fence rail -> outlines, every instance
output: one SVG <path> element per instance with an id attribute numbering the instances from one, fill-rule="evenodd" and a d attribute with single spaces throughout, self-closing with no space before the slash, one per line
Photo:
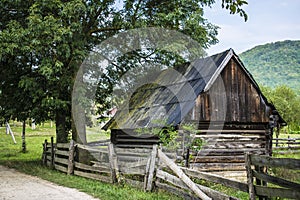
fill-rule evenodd
<path id="1" fill-rule="evenodd" d="M 273 138 L 274 150 L 300 150 L 300 138 L 291 138 L 289 135 L 288 138 Z"/>
<path id="2" fill-rule="evenodd" d="M 52 137 L 50 144 L 46 140 L 43 146 L 43 163 L 50 167 L 71 175 L 75 175 L 110 183 L 115 183 L 123 181 L 133 186 L 141 188 L 147 191 L 151 191 L 155 189 L 162 189 L 183 197 L 193 199 L 219 199 L 223 200 L 238 199 L 231 196 L 196 183 L 203 181 L 210 183 L 220 184 L 230 188 L 249 193 L 251 195 L 253 192 L 251 188 L 256 192 L 256 195 L 268 194 L 277 195 L 278 193 L 285 194 L 289 197 L 299 197 L 299 185 L 279 179 L 275 179 L 258 171 L 251 171 L 252 177 L 256 177 L 266 182 L 274 183 L 279 183 L 279 186 L 286 186 L 278 189 L 271 188 L 266 189 L 266 185 L 253 185 L 234 180 L 228 179 L 218 175 L 179 166 L 175 164 L 176 155 L 161 149 L 157 145 L 153 145 L 152 148 L 123 148 L 117 147 L 107 141 L 99 142 L 88 145 L 77 144 L 72 141 L 67 144 L 55 144 Z M 299 160 L 290 160 L 284 161 L 251 155 L 251 158 L 247 157 L 250 161 L 250 165 L 267 166 L 277 166 L 300 169 Z M 91 157 L 88 162 L 81 162 L 80 157 L 84 150 L 89 153 L 86 157 Z"/>
<path id="3" fill-rule="evenodd" d="M 259 196 L 261 200 L 262 199 L 266 199 L 269 197 L 278 197 L 296 199 L 300 199 L 300 184 L 283 179 L 278 177 L 272 176 L 266 173 L 266 168 L 274 168 L 278 167 L 295 170 L 300 170 L 300 159 L 280 158 L 274 158 L 267 156 L 263 156 L 246 154 L 246 164 L 248 183 L 248 187 L 250 198 L 252 200 L 256 200 L 255 196 Z M 270 187 L 266 185 L 271 182 L 273 185 L 277 185 L 279 187 Z M 256 184 L 255 186 L 253 178 L 256 178 Z M 253 164 L 254 170 L 252 167 Z"/>

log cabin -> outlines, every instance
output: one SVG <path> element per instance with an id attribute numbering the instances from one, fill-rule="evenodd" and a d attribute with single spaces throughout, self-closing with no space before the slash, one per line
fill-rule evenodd
<path id="1" fill-rule="evenodd" d="M 244 153 L 251 152 L 266 155 L 272 154 L 272 137 L 274 128 L 286 125 L 284 120 L 277 111 L 274 105 L 264 96 L 255 80 L 234 51 L 230 49 L 221 53 L 208 57 L 196 59 L 195 61 L 162 71 L 153 83 L 144 85 L 135 91 L 124 108 L 119 108 L 115 116 L 103 128 L 111 130 L 111 141 L 119 147 L 145 147 L 159 142 L 157 135 L 138 134 L 136 130 L 145 128 L 150 129 L 169 126 L 176 127 L 181 137 L 181 149 L 180 153 L 184 158 L 189 158 L 189 154 L 193 155 L 189 162 L 189 166 L 196 169 L 213 171 L 224 170 L 241 170 L 244 165 Z M 192 137 L 202 139 L 201 151 L 189 151 L 185 135 L 189 134 L 182 128 L 187 124 L 192 124 L 197 131 Z"/>

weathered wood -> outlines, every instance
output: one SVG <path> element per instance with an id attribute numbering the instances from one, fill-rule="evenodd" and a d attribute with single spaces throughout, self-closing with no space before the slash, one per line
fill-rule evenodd
<path id="1" fill-rule="evenodd" d="M 95 152 L 104 153 L 108 154 L 108 148 L 97 148 L 85 145 L 79 144 L 77 144 L 77 146 L 78 148 L 86 150 L 90 152 Z"/>
<path id="2" fill-rule="evenodd" d="M 155 145 L 157 144 L 153 145 L 153 149 L 151 153 L 150 163 L 149 170 L 149 175 L 147 179 L 147 184 L 146 191 L 151 191 L 152 189 L 153 183 L 153 179 L 154 175 L 155 167 L 157 152 L 157 145 Z"/>
<path id="3" fill-rule="evenodd" d="M 118 175 L 119 175 L 117 171 L 117 158 L 114 152 L 114 146 L 111 142 L 108 146 L 109 160 L 110 167 L 111 173 L 112 183 L 114 183 L 118 182 Z"/>
<path id="4" fill-rule="evenodd" d="M 157 175 L 156 173 L 157 178 L 159 178 L 172 184 L 180 188 L 184 189 L 189 190 L 189 189 L 184 182 L 183 183 L 180 179 L 175 176 L 161 170 L 157 170 Z M 207 187 L 197 184 L 196 184 L 198 187 L 213 199 L 224 200 L 234 199 L 236 198 L 231 197 L 217 191 L 211 189 Z"/>
<path id="5" fill-rule="evenodd" d="M 279 197 L 293 199 L 300 199 L 300 191 L 283 188 L 274 188 L 262 186 L 254 186 L 255 188 L 255 190 L 258 195 L 272 197 Z"/>
<path id="6" fill-rule="evenodd" d="M 195 135 L 195 138 L 201 138 L 216 139 L 214 138 L 219 139 L 244 139 L 242 138 L 247 139 L 263 139 L 266 137 L 263 135 L 249 135 L 233 134 L 207 134 L 205 135 Z"/>
<path id="7" fill-rule="evenodd" d="M 184 173 L 177 165 L 173 162 L 159 149 L 158 150 L 158 155 L 162 162 L 163 162 L 183 181 L 196 195 L 202 199 L 207 200 L 212 198 L 209 197 L 197 187 L 197 185 L 185 174 Z"/>
<path id="8" fill-rule="evenodd" d="M 68 159 L 69 158 L 62 158 L 56 157 L 55 159 L 55 163 L 63 164 L 67 166 L 69 162 Z"/>
<path id="9" fill-rule="evenodd" d="M 173 186 L 163 183 L 162 183 L 158 181 L 156 181 L 155 184 L 158 188 L 162 189 L 169 192 L 181 197 L 182 197 L 186 200 L 194 200 L 198 199 L 197 197 L 192 195 L 193 194 L 190 194 L 183 190 L 181 190 Z"/>
<path id="10" fill-rule="evenodd" d="M 215 183 L 221 184 L 227 187 L 235 188 L 244 192 L 248 192 L 248 188 L 247 184 L 238 181 L 227 179 L 223 177 L 213 174 L 190 169 L 181 167 L 183 168 L 180 168 L 189 176 L 193 178 L 201 179 Z"/>
<path id="11" fill-rule="evenodd" d="M 76 170 L 77 169 L 86 170 L 88 171 L 102 173 L 110 173 L 110 169 L 106 167 L 95 166 L 91 166 L 83 164 L 78 162 L 74 162 Z"/>
<path id="12" fill-rule="evenodd" d="M 254 177 L 256 177 L 269 183 L 272 183 L 278 185 L 282 187 L 289 188 L 293 189 L 298 190 L 300 191 L 300 184 L 295 183 L 287 180 L 282 179 L 278 177 L 270 176 L 270 175 L 258 172 L 255 170 L 252 171 Z"/>
<path id="13" fill-rule="evenodd" d="M 76 170 L 74 170 L 74 175 L 80 176 L 83 177 L 92 179 L 97 180 L 108 183 L 112 183 L 110 177 L 104 176 L 98 174 L 88 173 Z"/>
<path id="14" fill-rule="evenodd" d="M 72 141 L 71 139 L 69 148 L 68 163 L 68 170 L 67 174 L 69 175 L 73 174 L 74 170 L 74 159 L 75 147 L 75 143 L 73 139 Z"/>
<path id="15" fill-rule="evenodd" d="M 62 150 L 56 150 L 55 153 L 57 155 L 65 156 L 69 156 L 69 151 L 65 150 L 66 151 Z"/>
<path id="16" fill-rule="evenodd" d="M 245 165 L 242 163 L 190 163 L 190 167 L 193 169 L 196 169 L 202 171 L 241 171 L 245 170 Z"/>
<path id="17" fill-rule="evenodd" d="M 263 148 L 265 146 L 265 142 L 253 143 L 250 142 L 250 141 L 247 143 L 240 143 L 240 141 L 233 142 L 229 142 L 223 141 L 225 142 L 218 142 L 214 144 L 204 144 L 206 145 L 202 146 L 202 149 L 238 149 L 253 148 L 251 149 Z"/>
<path id="18" fill-rule="evenodd" d="M 250 200 L 255 200 L 255 193 L 253 181 L 253 176 L 251 166 L 251 161 L 250 156 L 251 155 L 247 154 L 245 156 L 245 162 L 247 174 L 248 191 Z"/>
<path id="19" fill-rule="evenodd" d="M 115 151 L 118 154 L 122 153 L 126 154 L 130 154 L 133 153 L 133 155 L 139 154 L 140 155 L 149 155 L 149 153 L 150 153 L 152 149 L 136 148 L 121 148 L 117 147 L 116 146 Z"/>
<path id="20" fill-rule="evenodd" d="M 267 156 L 262 156 L 256 155 L 252 154 L 254 155 L 250 155 L 250 160 L 251 164 L 260 166 L 279 167 L 285 168 L 289 169 L 300 170 L 300 161 L 299 159 L 283 158 L 274 158 Z"/>
<path id="21" fill-rule="evenodd" d="M 129 162 L 119 161 L 119 167 L 133 168 L 138 167 L 144 167 L 147 163 L 147 159 L 140 159 L 140 160 L 133 162 Z"/>
<path id="22" fill-rule="evenodd" d="M 69 149 L 69 143 L 57 143 L 56 146 L 58 149 Z"/>
<path id="23" fill-rule="evenodd" d="M 247 148 L 243 149 L 201 149 L 198 154 L 199 155 L 212 155 L 210 156 L 217 155 L 218 157 L 218 155 L 222 156 L 220 155 L 243 155 L 247 152 L 257 153 L 260 154 L 264 154 L 265 150 L 264 148 L 250 149 L 252 148 Z M 194 155 L 196 154 L 191 154 Z"/>
<path id="24" fill-rule="evenodd" d="M 204 163 L 244 163 L 245 159 L 243 155 L 241 156 L 203 156 L 199 155 L 201 156 L 196 156 L 195 158 L 191 159 L 190 163 L 191 162 Z"/>
<path id="25" fill-rule="evenodd" d="M 265 134 L 265 130 L 263 129 L 259 130 L 255 130 L 245 129 L 244 130 L 238 129 L 229 130 L 223 129 L 218 130 L 217 128 L 216 130 L 210 129 L 202 129 L 202 130 L 200 129 L 198 133 L 202 134 L 205 133 L 210 133 L 207 135 L 210 135 L 212 133 L 241 133 L 239 134 L 246 133 L 258 133 Z"/>
<path id="26" fill-rule="evenodd" d="M 93 163 L 94 168 L 95 167 L 99 167 L 102 168 L 100 167 L 108 169 L 110 168 L 109 160 L 108 162 L 106 162 L 92 161 L 90 162 Z"/>
<path id="27" fill-rule="evenodd" d="M 151 154 L 147 160 L 147 162 L 145 170 L 144 183 L 144 188 L 143 186 L 145 192 L 147 188 L 147 186 L 148 180 L 150 167 L 151 161 Z"/>
<path id="28" fill-rule="evenodd" d="M 139 162 L 141 160 L 145 160 L 148 158 L 146 157 L 139 157 L 138 155 L 134 156 L 129 156 L 119 155 L 118 153 L 117 157 L 118 155 L 118 160 L 124 162 Z"/>
<path id="29" fill-rule="evenodd" d="M 120 173 L 124 174 L 137 175 L 145 175 L 145 168 L 140 167 L 138 168 L 129 168 L 123 167 L 125 168 L 119 168 Z"/>
<path id="30" fill-rule="evenodd" d="M 128 147 L 133 148 L 147 148 L 151 149 L 153 145 L 151 144 L 152 145 L 148 144 L 150 145 L 146 144 L 131 144 L 125 143 L 127 144 L 118 144 L 114 145 L 117 147 L 128 148 Z"/>
<path id="31" fill-rule="evenodd" d="M 55 169 L 65 173 L 67 173 L 67 167 L 66 167 L 59 165 L 55 164 L 54 167 Z"/>

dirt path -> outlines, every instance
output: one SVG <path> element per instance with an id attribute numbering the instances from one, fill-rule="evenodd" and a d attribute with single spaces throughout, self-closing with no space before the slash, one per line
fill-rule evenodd
<path id="1" fill-rule="evenodd" d="M 0 200 L 98 200 L 82 192 L 77 191 L 79 190 L 59 186 L 50 182 L 40 179 L 36 177 L 24 174 L 0 165 Z"/>

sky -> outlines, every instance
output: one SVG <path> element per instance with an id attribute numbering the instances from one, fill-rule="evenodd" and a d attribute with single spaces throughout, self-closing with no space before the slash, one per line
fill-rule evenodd
<path id="1" fill-rule="evenodd" d="M 300 40 L 300 0 L 248 0 L 248 4 L 242 8 L 246 11 L 249 19 L 245 22 L 243 18 L 238 15 L 231 15 L 228 10 L 221 8 L 221 0 L 216 0 L 216 3 L 210 8 L 206 8 L 204 11 L 204 17 L 208 19 L 208 21 L 220 27 L 218 37 L 219 43 L 210 47 L 207 51 L 208 55 L 210 55 L 221 52 L 227 49 L 231 48 L 238 54 L 243 52 L 256 46 L 272 42 L 288 40 Z"/>

